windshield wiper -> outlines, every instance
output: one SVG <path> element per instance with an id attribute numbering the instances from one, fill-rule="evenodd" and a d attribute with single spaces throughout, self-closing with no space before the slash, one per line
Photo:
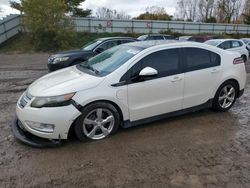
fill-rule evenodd
<path id="1" fill-rule="evenodd" d="M 88 69 L 92 71 L 96 74 L 97 74 L 101 73 L 96 69 L 92 67 L 92 66 L 88 64 L 88 61 L 84 61 L 86 62 L 80 64 L 79 63 L 80 67 Z"/>

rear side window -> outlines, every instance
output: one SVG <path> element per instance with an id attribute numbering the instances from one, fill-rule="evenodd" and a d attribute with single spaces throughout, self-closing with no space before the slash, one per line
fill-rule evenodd
<path id="1" fill-rule="evenodd" d="M 147 40 L 163 40 L 164 39 L 163 36 L 148 36 Z"/>
<path id="2" fill-rule="evenodd" d="M 232 41 L 232 48 L 237 48 L 241 46 L 243 46 L 237 41 Z"/>
<path id="3" fill-rule="evenodd" d="M 221 60 L 219 55 L 215 53 L 204 49 L 196 48 L 185 48 L 185 57 L 186 57 L 184 65 L 185 71 L 186 72 L 203 69 L 216 66 L 219 66 Z"/>
<path id="4" fill-rule="evenodd" d="M 113 41 L 108 41 L 103 43 L 103 44 L 98 47 L 98 48 L 102 48 L 100 49 L 106 50 L 110 48 L 118 45 L 122 43 L 118 40 L 111 40 Z"/>
<path id="5" fill-rule="evenodd" d="M 129 39 L 123 39 L 125 40 L 121 40 L 121 42 L 122 44 L 131 42 L 135 42 L 135 40 Z"/>

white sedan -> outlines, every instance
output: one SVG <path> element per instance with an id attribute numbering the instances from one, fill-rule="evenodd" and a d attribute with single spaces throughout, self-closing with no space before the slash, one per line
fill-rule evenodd
<path id="1" fill-rule="evenodd" d="M 17 119 L 12 124 L 13 133 L 21 141 L 33 146 L 40 147 L 59 144 L 61 140 L 68 138 L 70 130 L 74 131 L 79 140 L 99 140 L 107 137 L 116 132 L 120 126 L 125 128 L 180 114 L 191 112 L 205 108 L 212 108 L 218 111 L 226 111 L 232 107 L 237 98 L 241 96 L 244 90 L 246 79 L 245 65 L 239 53 L 227 51 L 206 44 L 190 42 L 145 41 L 126 44 L 112 48 L 81 64 L 54 72 L 46 75 L 31 84 L 18 100 L 16 108 Z"/>
<path id="2" fill-rule="evenodd" d="M 213 39 L 205 42 L 207 44 L 219 47 L 219 48 L 230 51 L 238 52 L 240 53 L 243 60 L 245 63 L 248 60 L 249 56 L 249 51 L 246 45 L 242 40 L 232 39 Z"/>

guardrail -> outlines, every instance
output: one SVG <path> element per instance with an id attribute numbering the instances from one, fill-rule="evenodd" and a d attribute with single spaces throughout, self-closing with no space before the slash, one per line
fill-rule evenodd
<path id="1" fill-rule="evenodd" d="M 7 16 L 1 20 L 0 21 L 0 44 L 4 42 L 10 38 L 16 35 L 21 29 L 21 16 L 19 15 L 9 15 Z"/>
<path id="2" fill-rule="evenodd" d="M 228 33 L 230 34 L 235 33 L 250 34 L 250 25 L 237 24 L 205 23 L 190 22 L 172 21 L 167 21 L 145 20 L 114 20 L 87 18 L 82 18 L 74 17 L 73 20 L 75 24 L 76 30 L 79 32 L 85 31 L 90 32 L 111 32 L 134 33 L 158 33 L 162 31 L 168 31 L 177 32 L 185 34 L 195 34 L 206 33 L 215 34 Z"/>
<path id="3" fill-rule="evenodd" d="M 185 35 L 198 34 L 204 33 L 213 34 L 219 34 L 226 33 L 231 34 L 233 33 L 250 34 L 250 25 L 235 24 L 205 23 L 188 22 L 172 21 L 167 21 L 145 20 L 120 20 L 116 19 L 114 20 L 102 19 L 88 18 L 74 17 L 72 19 L 75 24 L 76 32 L 88 32 L 95 33 L 102 32 L 106 32 L 137 33 L 157 33 L 165 31 L 177 32 L 181 33 Z M 21 29 L 21 15 L 10 15 L 0 20 L 0 44 L 4 42 L 10 38 L 16 35 Z"/>

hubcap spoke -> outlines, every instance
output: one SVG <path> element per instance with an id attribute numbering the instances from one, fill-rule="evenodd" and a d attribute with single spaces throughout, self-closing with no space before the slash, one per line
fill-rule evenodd
<path id="1" fill-rule="evenodd" d="M 109 133 L 108 129 L 103 126 L 100 127 L 102 132 L 105 136 L 109 135 Z"/>
<path id="2" fill-rule="evenodd" d="M 93 120 L 86 118 L 85 117 L 84 124 L 95 125 L 96 125 L 96 122 Z"/>
<path id="3" fill-rule="evenodd" d="M 102 124 L 108 123 L 114 120 L 114 117 L 111 115 L 109 116 L 105 119 L 102 121 Z"/>
<path id="4" fill-rule="evenodd" d="M 228 96 L 232 94 L 233 94 L 234 90 L 234 88 L 231 88 L 229 92 L 228 91 Z"/>
<path id="5" fill-rule="evenodd" d="M 227 97 L 224 95 L 220 97 L 219 96 L 219 101 L 221 101 L 225 99 Z"/>
<path id="6" fill-rule="evenodd" d="M 97 120 L 102 120 L 102 113 L 103 113 L 101 108 L 98 108 L 97 111 Z"/>
<path id="7" fill-rule="evenodd" d="M 99 127 L 95 126 L 93 128 L 88 135 L 90 137 L 94 137 L 97 129 Z"/>
<path id="8" fill-rule="evenodd" d="M 228 97 L 228 99 L 231 103 L 232 102 L 234 101 L 234 97 Z"/>
<path id="9" fill-rule="evenodd" d="M 227 100 L 227 99 L 225 98 L 222 105 L 223 108 L 227 108 L 226 107 L 227 102 L 226 104 Z"/>
<path id="10" fill-rule="evenodd" d="M 228 91 L 227 93 L 227 87 L 226 85 L 223 89 L 224 94 L 227 95 Z"/>

